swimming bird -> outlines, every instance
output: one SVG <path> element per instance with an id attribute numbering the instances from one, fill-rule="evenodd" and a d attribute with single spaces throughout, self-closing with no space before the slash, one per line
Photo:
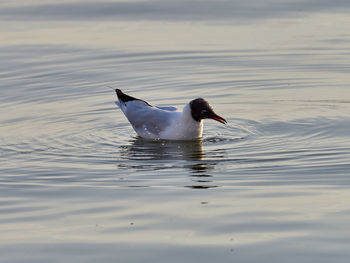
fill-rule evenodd
<path id="1" fill-rule="evenodd" d="M 192 140 L 202 137 L 203 125 L 203 120 L 208 118 L 213 119 L 221 123 L 225 124 L 228 122 L 223 118 L 216 114 L 207 101 L 202 98 L 195 99 L 186 104 L 182 111 L 180 111 L 174 107 L 165 107 L 153 106 L 144 100 L 135 98 L 124 93 L 119 89 L 115 89 L 119 101 L 116 102 L 124 114 L 131 124 L 136 133 L 142 138 L 151 139 L 178 140 Z"/>

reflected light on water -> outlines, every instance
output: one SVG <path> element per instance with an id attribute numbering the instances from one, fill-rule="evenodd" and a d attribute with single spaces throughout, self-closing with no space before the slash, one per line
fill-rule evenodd
<path id="1" fill-rule="evenodd" d="M 205 1 L 199 5 L 198 1 L 51 1 L 32 0 L 28 1 L 1 1 L 0 6 L 1 35 L 0 50 L 0 262 L 69 262 L 73 258 L 79 262 L 183 262 L 327 262 L 343 263 L 349 260 L 350 141 L 349 44 L 349 2 L 345 1 L 264 1 Z M 204 123 L 203 139 L 188 142 L 150 141 L 138 138 L 121 112 L 114 104 L 116 97 L 106 86 L 120 88 L 155 105 L 173 105 L 180 108 L 194 98 L 206 98 L 229 123 L 225 126 L 209 120 Z"/>

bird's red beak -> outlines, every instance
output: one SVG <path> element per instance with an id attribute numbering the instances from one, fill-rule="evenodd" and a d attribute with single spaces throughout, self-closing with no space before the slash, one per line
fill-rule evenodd
<path id="1" fill-rule="evenodd" d="M 210 115 L 209 118 L 213 119 L 223 124 L 226 124 L 227 122 L 224 118 L 214 113 L 215 114 Z"/>

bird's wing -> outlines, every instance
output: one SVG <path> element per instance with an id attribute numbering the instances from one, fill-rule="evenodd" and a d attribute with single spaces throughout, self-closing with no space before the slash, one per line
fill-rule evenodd
<path id="1" fill-rule="evenodd" d="M 140 136 L 145 137 L 156 137 L 169 126 L 173 119 L 178 116 L 178 112 L 170 111 L 161 109 L 157 107 L 150 106 L 150 105 L 138 100 L 129 101 L 121 105 L 121 108 L 127 118 L 132 125 L 135 130 Z"/>
<path id="2" fill-rule="evenodd" d="M 171 106 L 155 106 L 158 108 L 162 110 L 169 111 L 176 111 L 179 110 L 175 107 Z"/>

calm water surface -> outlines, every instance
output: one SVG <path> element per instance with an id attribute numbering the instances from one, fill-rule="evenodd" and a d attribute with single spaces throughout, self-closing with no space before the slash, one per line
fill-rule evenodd
<path id="1" fill-rule="evenodd" d="M 5 1 L 1 3 L 0 80 L 0 262 L 310 262 L 348 262 L 350 239 L 350 63 L 349 4 L 335 0 L 331 6 L 321 1 L 312 5 L 307 1 L 266 1 L 265 5 L 257 1 L 221 1 L 216 4 L 210 2 L 134 1 L 50 1 Z M 106 86 L 112 86 L 156 105 L 173 105 L 181 108 L 194 97 L 205 97 L 228 122 L 226 126 L 210 120 L 205 121 L 203 139 L 188 142 L 148 141 L 137 137 L 121 111 L 114 106 L 116 95 Z"/>

